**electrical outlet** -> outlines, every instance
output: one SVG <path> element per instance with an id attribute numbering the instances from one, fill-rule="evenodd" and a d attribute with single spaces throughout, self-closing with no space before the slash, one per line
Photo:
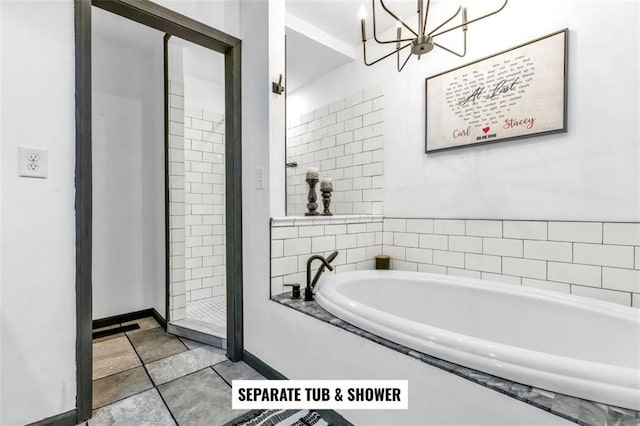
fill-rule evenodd
<path id="1" fill-rule="evenodd" d="M 47 178 L 48 170 L 48 151 L 45 149 L 21 146 L 19 148 L 19 176 L 23 177 L 42 178 Z"/>

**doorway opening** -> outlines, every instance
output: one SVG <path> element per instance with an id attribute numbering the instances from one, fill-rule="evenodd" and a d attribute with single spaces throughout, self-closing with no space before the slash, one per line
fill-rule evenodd
<path id="1" fill-rule="evenodd" d="M 172 321 L 172 297 L 176 293 L 171 274 L 171 239 L 169 151 L 170 147 L 168 66 L 166 42 L 171 36 L 223 55 L 224 117 L 224 150 L 222 167 L 224 179 L 219 190 L 224 189 L 224 205 L 217 210 L 223 217 L 221 230 L 224 242 L 223 261 L 220 270 L 224 269 L 224 283 L 226 307 L 226 353 L 231 362 L 242 359 L 243 340 L 242 335 L 242 186 L 241 173 L 240 40 L 173 11 L 150 2 L 132 2 L 125 0 L 95 0 L 91 2 L 75 0 L 76 51 L 76 246 L 77 338 L 76 356 L 77 360 L 77 422 L 91 418 L 92 398 L 92 346 L 93 316 L 92 307 L 94 246 L 99 254 L 96 238 L 109 238 L 108 233 L 94 232 L 94 207 L 93 188 L 101 183 L 94 180 L 93 121 L 106 128 L 106 123 L 99 118 L 93 119 L 92 85 L 92 6 L 136 22 L 164 33 L 164 101 L 155 101 L 156 106 L 164 104 L 164 138 L 155 138 L 155 143 L 164 147 L 164 162 L 157 165 L 160 171 L 164 168 L 165 274 L 165 309 L 158 316 L 165 320 L 170 331 Z M 114 102 L 122 106 L 121 116 L 135 127 L 137 118 L 144 119 L 136 104 L 122 100 L 101 99 L 102 106 Z M 147 218 L 143 213 L 140 226 L 144 229 Z M 154 311 L 162 310 L 161 303 L 154 303 Z M 95 206 L 100 208 L 99 214 L 104 212 L 99 201 Z M 145 186 L 140 184 L 138 193 L 144 192 Z M 129 147 L 123 144 L 118 147 L 126 151 Z M 147 151 L 143 150 L 139 153 L 143 158 Z M 152 208 L 148 211 L 159 213 Z M 119 109 L 113 105 L 112 111 Z M 96 163 L 96 171 L 101 167 Z"/>

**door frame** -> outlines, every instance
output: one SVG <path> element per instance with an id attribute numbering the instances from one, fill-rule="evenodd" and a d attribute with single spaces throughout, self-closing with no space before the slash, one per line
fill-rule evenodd
<path id="1" fill-rule="evenodd" d="M 92 172 L 92 96 L 91 73 L 91 8 L 94 6 L 207 48 L 225 55 L 225 152 L 226 232 L 227 356 L 234 362 L 242 359 L 243 346 L 242 204 L 241 109 L 241 41 L 230 35 L 147 0 L 74 0 L 75 46 L 75 117 L 76 139 L 75 144 L 76 162 L 75 166 L 76 246 L 76 326 L 77 424 L 91 418 L 92 408 Z M 167 237 L 166 298 L 170 296 L 169 256 Z M 165 228 L 169 229 L 168 214 L 165 214 Z M 165 153 L 168 138 L 165 124 Z M 165 159 L 165 176 L 168 167 Z M 164 209 L 168 210 L 167 198 Z M 169 314 L 167 303 L 166 318 Z"/>

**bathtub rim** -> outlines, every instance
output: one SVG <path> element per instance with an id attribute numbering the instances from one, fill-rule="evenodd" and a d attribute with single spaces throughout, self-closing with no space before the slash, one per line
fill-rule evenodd
<path id="1" fill-rule="evenodd" d="M 548 299 L 565 304 L 578 305 L 583 308 L 601 312 L 635 322 L 640 318 L 640 313 L 634 308 L 615 305 L 611 303 L 534 288 L 522 288 L 503 283 L 425 273 L 401 271 L 350 271 L 322 278 L 318 285 L 316 300 L 319 305 L 333 315 L 366 331 L 421 352 L 469 368 L 521 383 L 581 398 L 636 410 L 640 410 L 640 369 L 610 365 L 593 361 L 581 360 L 489 341 L 434 327 L 384 312 L 339 294 L 339 288 L 355 279 L 362 279 L 368 275 L 378 277 L 385 275 L 392 278 L 421 277 L 458 285 L 510 293 L 518 296 L 529 295 Z M 440 342 L 419 337 L 425 335 L 440 338 Z M 464 346 L 462 350 L 456 343 Z"/>

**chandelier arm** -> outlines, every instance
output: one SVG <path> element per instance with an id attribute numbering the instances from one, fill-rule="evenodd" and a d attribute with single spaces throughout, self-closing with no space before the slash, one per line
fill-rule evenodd
<path id="1" fill-rule="evenodd" d="M 400 54 L 398 50 L 397 61 L 397 71 L 400 72 L 402 71 L 410 58 L 411 58 L 412 54 L 411 51 L 409 54 L 402 64 L 402 66 L 400 66 Z"/>
<path id="2" fill-rule="evenodd" d="M 433 44 L 438 47 L 442 49 L 459 57 L 464 57 L 466 54 L 466 37 L 465 39 L 463 53 L 461 54 L 450 49 L 444 46 L 434 42 Z"/>
<path id="3" fill-rule="evenodd" d="M 467 28 L 463 26 L 463 52 L 459 53 L 442 45 L 435 42 L 433 42 L 433 45 L 438 47 L 461 58 L 465 56 L 467 52 Z M 463 13 L 463 20 L 464 18 L 464 11 Z"/>
<path id="4" fill-rule="evenodd" d="M 386 7 L 383 0 L 380 0 L 380 3 L 383 9 L 397 21 L 399 22 L 412 33 L 417 37 L 420 35 L 415 32 L 415 31 L 397 16 Z"/>
<path id="5" fill-rule="evenodd" d="M 415 39 L 405 39 L 384 41 L 380 41 L 376 39 L 375 39 L 376 42 L 380 44 L 390 44 L 398 42 L 396 41 L 405 42 L 410 42 L 414 40 Z"/>
<path id="6" fill-rule="evenodd" d="M 455 13 L 455 14 L 441 24 L 429 33 L 428 36 L 434 37 L 433 33 L 437 31 L 441 28 L 447 24 L 452 20 L 459 14 L 462 9 L 462 6 L 459 6 L 458 10 Z M 440 34 L 435 34 L 438 35 Z"/>
<path id="7" fill-rule="evenodd" d="M 509 0 L 505 0 L 502 6 L 498 9 L 494 11 L 480 17 L 470 20 L 467 22 L 442 31 L 436 34 L 432 33 L 436 31 L 435 30 L 430 34 L 433 38 L 438 36 L 460 28 L 488 17 L 498 13 L 503 10 L 506 6 Z"/>
<path id="8" fill-rule="evenodd" d="M 382 40 L 378 39 L 376 25 L 375 0 L 372 0 L 372 6 L 373 28 L 373 33 L 374 39 L 377 43 L 382 44 L 387 44 L 396 43 L 397 41 L 404 42 L 412 41 L 414 39 L 408 38 L 409 39 L 393 40 Z"/>
<path id="9" fill-rule="evenodd" d="M 427 4 L 425 12 L 424 21 L 421 34 L 424 35 L 426 31 L 427 25 L 427 20 L 430 8 L 430 0 L 427 0 Z"/>
<path id="10" fill-rule="evenodd" d="M 364 62 L 366 66 L 370 66 L 375 64 L 392 55 L 399 52 L 407 47 L 409 47 L 412 43 L 408 43 L 398 49 L 396 49 L 393 51 L 370 63 L 367 62 L 366 57 L 366 43 L 363 43 L 363 49 L 364 57 L 363 55 Z"/>
<path id="11" fill-rule="evenodd" d="M 423 0 L 417 0 L 417 9 L 418 29 L 418 33 L 421 34 L 423 33 L 422 20 L 422 15 L 423 11 L 422 8 L 423 4 Z"/>

